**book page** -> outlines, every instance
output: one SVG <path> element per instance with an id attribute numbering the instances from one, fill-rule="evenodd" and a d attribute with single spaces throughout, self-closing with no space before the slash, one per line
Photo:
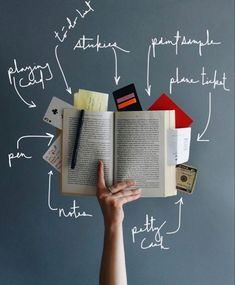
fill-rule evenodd
<path id="1" fill-rule="evenodd" d="M 166 163 L 166 154 L 165 150 L 166 144 L 166 129 L 165 120 L 169 118 L 169 111 L 154 111 L 148 112 L 144 111 L 140 112 L 133 112 L 123 112 L 115 113 L 115 157 L 114 180 L 117 181 L 132 179 L 137 182 L 137 187 L 142 188 L 142 196 L 149 197 L 165 197 L 165 192 Z M 168 179 L 176 179 L 171 177 Z"/>
<path id="2" fill-rule="evenodd" d="M 113 112 L 108 112 L 101 113 L 99 112 L 84 112 L 84 122 L 82 128 L 76 166 L 75 169 L 71 169 L 72 154 L 76 135 L 78 120 L 80 111 L 76 109 L 64 109 L 63 122 L 62 156 L 62 193 L 69 193 L 89 195 L 94 195 L 96 191 L 98 162 L 101 158 L 105 165 L 105 177 L 107 185 L 111 185 L 113 181 Z"/>

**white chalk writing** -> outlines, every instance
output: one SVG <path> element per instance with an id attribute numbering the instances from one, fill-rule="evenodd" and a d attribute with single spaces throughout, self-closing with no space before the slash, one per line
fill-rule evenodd
<path id="1" fill-rule="evenodd" d="M 12 76 L 17 76 L 15 75 L 21 74 L 21 76 L 18 80 L 19 87 L 25 88 L 31 86 L 38 84 L 42 84 L 41 85 L 44 90 L 45 86 L 45 81 L 50 81 L 53 77 L 53 75 L 48 62 L 44 65 L 40 65 L 28 66 L 20 68 L 18 67 L 16 59 L 13 60 L 14 64 L 14 67 L 10 67 L 8 70 L 8 75 L 10 83 L 11 84 L 13 83 L 12 78 Z"/>
<path id="2" fill-rule="evenodd" d="M 176 202 L 175 203 L 176 206 L 178 203 L 179 207 L 178 221 L 178 225 L 176 230 L 172 231 L 166 232 L 166 234 L 170 234 L 171 235 L 176 233 L 180 230 L 181 226 L 181 210 L 183 203 L 184 205 L 183 201 L 183 197 L 182 197 Z"/>
<path id="3" fill-rule="evenodd" d="M 176 83 L 176 85 L 183 84 L 200 84 L 203 86 L 212 86 L 213 90 L 220 86 L 224 89 L 223 90 L 227 92 L 231 90 L 226 86 L 227 82 L 227 77 L 225 72 L 222 73 L 222 77 L 221 75 L 219 79 L 218 71 L 215 69 L 212 73 L 212 75 L 210 79 L 208 75 L 206 71 L 205 73 L 205 68 L 203 65 L 200 75 L 201 76 L 196 79 L 189 77 L 180 75 L 178 66 L 176 69 L 175 75 L 170 78 L 169 85 L 169 93 L 172 94 L 173 87 Z"/>
<path id="4" fill-rule="evenodd" d="M 148 49 L 147 64 L 147 75 L 146 86 L 145 90 L 149 97 L 151 94 L 151 87 L 149 78 L 150 70 L 150 56 L 151 50 L 151 46 L 150 44 Z"/>
<path id="5" fill-rule="evenodd" d="M 220 45 L 221 43 L 210 39 L 210 31 L 206 29 L 206 38 L 203 42 L 203 40 L 199 40 L 188 38 L 184 35 L 181 35 L 179 31 L 177 31 L 175 36 L 173 36 L 173 39 L 167 39 L 163 37 L 159 37 L 159 38 L 156 37 L 151 39 L 153 50 L 153 56 L 155 59 L 156 53 L 156 47 L 159 46 L 166 46 L 171 45 L 169 46 L 174 46 L 175 50 L 175 54 L 178 55 L 179 51 L 179 47 L 186 46 L 197 46 L 198 48 L 198 53 L 201 57 L 202 55 L 202 48 L 206 47 L 207 46 Z"/>
<path id="6" fill-rule="evenodd" d="M 16 143 L 17 151 L 20 147 L 20 141 L 27 138 L 44 138 L 49 139 L 48 146 L 49 146 L 54 137 L 55 136 L 49 133 L 46 133 L 46 135 L 31 135 L 21 136 L 17 141 Z M 11 160 L 16 159 L 22 158 L 27 159 L 31 159 L 32 157 L 33 156 L 28 156 L 21 152 L 17 152 L 17 154 L 11 153 L 8 154 L 8 159 L 9 167 L 13 166 Z"/>
<path id="7" fill-rule="evenodd" d="M 12 167 L 12 162 L 10 162 L 14 159 L 19 159 L 21 158 L 26 159 L 30 159 L 33 157 L 31 156 L 27 156 L 23 153 L 21 153 L 17 152 L 17 154 L 11 153 L 8 154 L 8 161 L 9 167 Z"/>
<path id="8" fill-rule="evenodd" d="M 136 228 L 138 227 L 134 226 L 131 231 L 132 233 L 132 240 L 134 244 L 136 241 L 136 235 L 143 234 L 141 233 L 146 233 L 148 234 L 148 238 L 145 237 L 141 239 L 140 245 L 141 249 L 148 249 L 154 247 L 159 247 L 164 250 L 170 248 L 163 245 L 163 237 L 161 234 L 161 230 L 167 222 L 165 221 L 159 226 L 155 226 L 155 222 L 156 220 L 152 215 L 149 219 L 148 213 L 145 218 L 145 220 L 144 227 Z M 150 240 L 149 238 L 150 235 Z"/>
<path id="9" fill-rule="evenodd" d="M 86 211 L 79 211 L 80 208 L 81 207 L 76 204 L 76 200 L 73 200 L 73 204 L 69 209 L 71 210 L 67 211 L 63 208 L 53 207 L 51 205 L 51 177 L 53 174 L 53 173 L 51 170 L 48 174 L 49 179 L 48 182 L 48 195 L 47 200 L 48 204 L 48 208 L 53 211 L 57 211 L 59 217 L 71 218 L 75 218 L 76 219 L 80 217 L 91 217 L 94 215 L 84 212 Z"/>
<path id="10" fill-rule="evenodd" d="M 32 108 L 36 107 L 36 105 L 32 100 L 31 103 L 27 102 L 22 96 L 19 91 L 19 88 L 26 88 L 31 86 L 40 84 L 43 90 L 45 87 L 45 81 L 49 81 L 53 79 L 53 75 L 48 62 L 44 65 L 38 65 L 21 67 L 21 68 L 18 67 L 16 59 L 12 61 L 14 62 L 14 66 L 9 68 L 8 71 L 8 76 L 10 84 L 13 85 L 14 88 L 21 101 L 30 108 Z"/>
<path id="11" fill-rule="evenodd" d="M 59 40 L 60 43 L 64 42 L 68 35 L 68 32 L 72 30 L 76 27 L 78 19 L 80 16 L 83 20 L 87 14 L 91 12 L 94 12 L 94 10 L 91 5 L 90 2 L 92 1 L 85 1 L 85 9 L 83 8 L 79 10 L 79 9 L 74 10 L 79 14 L 72 20 L 68 17 L 66 19 L 66 24 L 63 26 L 62 27 L 58 33 L 58 31 L 54 31 L 55 38 Z"/>
<path id="12" fill-rule="evenodd" d="M 212 98 L 211 92 L 209 92 L 209 102 L 208 106 L 209 104 L 208 111 L 208 117 L 206 125 L 202 133 L 198 133 L 197 137 L 197 141 L 200 142 L 208 142 L 211 140 L 203 138 L 202 140 L 202 138 L 206 132 L 208 128 L 210 122 L 211 116 L 211 108 L 212 110 L 211 106 Z"/>
<path id="13" fill-rule="evenodd" d="M 26 135 L 21 137 L 17 140 L 17 144 L 15 145 L 17 145 L 17 149 L 19 149 L 19 144 L 22 139 L 29 138 L 44 138 L 49 139 L 48 146 L 50 145 L 54 137 L 55 136 L 49 133 L 46 133 L 46 135 Z"/>
<path id="14" fill-rule="evenodd" d="M 71 87 L 69 87 L 67 80 L 62 67 L 60 61 L 58 57 L 58 50 L 57 52 L 58 48 L 58 44 L 55 48 L 55 55 L 57 63 L 62 75 L 66 88 L 66 91 L 71 94 L 72 92 Z"/>
<path id="15" fill-rule="evenodd" d="M 175 55 L 177 56 L 182 48 L 186 46 L 195 48 L 196 46 L 199 56 L 202 56 L 205 48 L 212 48 L 213 46 L 217 46 L 223 44 L 219 41 L 211 40 L 210 32 L 207 28 L 204 39 L 195 39 L 191 37 L 181 34 L 179 30 L 177 30 L 176 34 L 171 37 L 162 37 L 164 36 L 153 37 L 151 40 L 151 44 L 149 45 L 147 59 L 147 76 L 145 92 L 150 96 L 151 94 L 150 71 L 150 61 L 151 53 L 153 58 L 156 58 L 157 48 L 163 47 L 173 47 L 175 51 Z M 206 78 L 207 75 L 202 72 L 201 74 L 201 83 L 203 86 L 212 84 L 214 89 L 216 86 L 223 85 L 224 89 L 226 89 L 224 81 L 227 79 L 224 72 L 222 81 L 216 78 L 217 75 L 215 70 L 214 79 L 210 79 Z M 192 78 L 185 77 L 179 78 L 178 71 L 178 66 L 176 69 L 176 75 L 170 79 L 170 95 L 172 92 L 172 85 L 175 84 L 187 83 L 188 84 L 196 84 L 200 82 L 200 80 Z M 225 91 L 230 91 L 228 89 Z"/>
<path id="16" fill-rule="evenodd" d="M 156 219 L 152 216 L 151 215 L 150 219 L 148 214 L 146 214 L 145 218 L 145 222 L 143 226 L 144 227 L 140 227 L 134 226 L 131 230 L 133 244 L 134 242 L 135 245 L 137 236 L 141 236 L 140 247 L 140 248 L 144 250 L 157 247 L 164 250 L 169 249 L 169 247 L 166 247 L 163 242 L 164 242 L 164 237 L 161 231 L 166 224 L 166 219 L 160 226 L 156 226 Z M 181 226 L 181 209 L 183 204 L 183 198 L 181 197 L 178 201 L 173 204 L 178 205 L 179 209 L 178 216 L 178 224 L 176 229 L 169 231 L 165 233 L 169 235 L 173 235 L 175 234 L 180 230 Z"/>
<path id="17" fill-rule="evenodd" d="M 98 52 L 102 49 L 112 48 L 120 50 L 120 51 L 128 53 L 129 51 L 122 48 L 118 46 L 116 42 L 110 42 L 106 43 L 105 41 L 102 42 L 101 43 L 99 34 L 97 34 L 96 38 L 89 38 L 84 35 L 80 38 L 78 40 L 76 44 L 73 49 L 76 50 L 76 49 L 80 49 L 85 50 L 90 48 L 94 49 Z"/>
<path id="18" fill-rule="evenodd" d="M 111 48 L 112 49 L 114 54 L 115 72 L 114 76 L 115 84 L 118 85 L 120 78 L 120 76 L 118 76 L 117 64 L 118 62 L 116 50 L 118 50 L 122 52 L 128 53 L 131 52 L 127 50 L 122 48 L 115 42 L 111 42 L 105 43 L 107 42 L 103 41 L 101 43 L 99 34 L 95 37 L 97 38 L 91 38 L 87 37 L 84 35 L 80 38 L 78 40 L 76 44 L 73 49 L 75 50 L 78 49 L 86 50 L 89 49 L 94 49 L 98 52 L 103 49 L 107 49 Z"/>

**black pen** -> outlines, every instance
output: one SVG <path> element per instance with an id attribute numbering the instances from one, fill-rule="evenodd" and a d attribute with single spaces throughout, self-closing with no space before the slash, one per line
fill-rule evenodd
<path id="1" fill-rule="evenodd" d="M 78 150 L 79 150 L 80 136 L 82 128 L 84 115 L 84 110 L 82 110 L 81 109 L 80 114 L 78 121 L 76 136 L 73 150 L 71 165 L 71 169 L 74 169 L 76 165 Z"/>

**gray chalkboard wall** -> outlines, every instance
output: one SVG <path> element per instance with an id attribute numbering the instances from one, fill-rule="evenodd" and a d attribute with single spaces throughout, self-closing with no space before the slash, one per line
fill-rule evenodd
<path id="1" fill-rule="evenodd" d="M 125 207 L 124 233 L 127 269 L 129 284 L 175 284 L 180 285 L 195 284 L 234 285 L 234 84 L 234 4 L 232 0 L 221 1 L 217 0 L 167 0 L 163 1 L 155 0 L 88 1 L 78 0 L 5 1 L 0 0 L 0 52 L 1 144 L 0 159 L 1 165 L 0 220 L 0 284 L 6 285 L 37 284 L 98 284 L 99 266 L 102 250 L 103 226 L 102 215 L 95 197 L 70 197 L 59 195 L 59 174 L 43 160 L 42 156 L 47 149 L 48 138 L 28 137 L 21 139 L 19 150 L 16 143 L 21 136 L 55 134 L 55 129 L 41 120 L 52 97 L 56 96 L 69 103 L 73 104 L 73 93 L 80 88 L 110 93 L 109 110 L 116 110 L 111 91 L 134 82 L 143 108 L 147 109 L 164 91 L 193 118 L 191 150 L 188 164 L 197 167 L 199 171 L 195 192 L 191 195 L 180 192 L 175 197 L 164 199 L 142 199 Z M 131 231 L 133 227 L 144 227 L 146 216 L 155 218 L 154 226 L 159 227 L 166 221 L 161 230 L 162 246 L 155 241 L 156 230 L 137 235 L 134 244 Z M 49 186 L 51 191 L 51 206 L 68 212 L 75 198 L 80 211 L 85 211 L 93 217 L 59 217 L 58 211 L 51 210 L 48 206 L 48 192 Z M 84 46 L 99 41 L 103 48 L 73 49 L 82 36 L 86 38 Z M 113 49 L 107 45 L 116 43 L 116 62 Z M 179 230 L 175 234 L 166 235 L 167 230 L 175 231 L 180 224 Z M 140 248 L 143 238 L 146 246 L 153 245 L 147 249 Z M 9 154 L 16 156 L 9 165 Z M 116 86 L 114 75 L 121 78 Z M 145 92 L 151 84 L 150 96 Z M 177 203 L 182 197 L 183 205 Z M 183 82 L 192 79 L 195 83 Z M 198 134 L 203 135 L 198 142 Z M 23 155 L 33 157 L 26 159 Z M 71 94 L 66 89 L 71 88 Z"/>

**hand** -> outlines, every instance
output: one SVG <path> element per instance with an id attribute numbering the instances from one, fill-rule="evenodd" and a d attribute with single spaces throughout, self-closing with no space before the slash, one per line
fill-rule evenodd
<path id="1" fill-rule="evenodd" d="M 97 197 L 101 207 L 103 214 L 104 218 L 105 226 L 108 227 L 119 225 L 122 223 L 124 218 L 123 205 L 127 203 L 135 200 L 139 198 L 141 193 L 141 189 L 125 190 L 125 189 L 135 185 L 135 181 L 123 181 L 112 186 L 108 188 L 106 186 L 104 176 L 104 165 L 102 161 L 99 161 L 98 171 L 97 190 Z"/>

